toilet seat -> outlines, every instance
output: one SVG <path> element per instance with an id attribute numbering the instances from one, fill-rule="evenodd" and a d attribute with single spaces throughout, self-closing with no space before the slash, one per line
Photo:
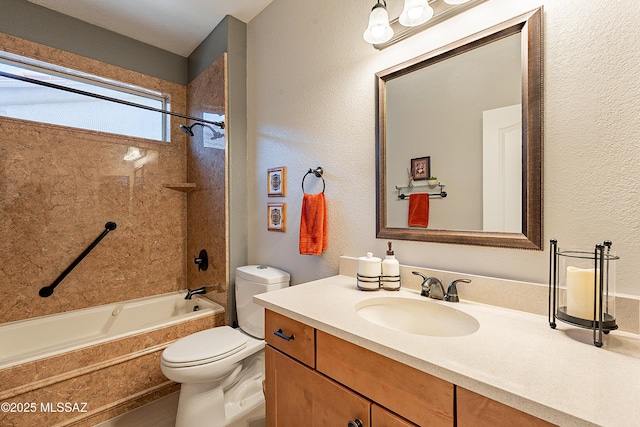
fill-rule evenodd
<path id="1" fill-rule="evenodd" d="M 228 326 L 223 326 L 198 332 L 180 339 L 165 349 L 162 354 L 162 364 L 166 366 L 175 368 L 186 367 L 201 365 L 221 360 L 226 358 L 244 349 L 247 345 L 249 338 L 239 331 Z"/>

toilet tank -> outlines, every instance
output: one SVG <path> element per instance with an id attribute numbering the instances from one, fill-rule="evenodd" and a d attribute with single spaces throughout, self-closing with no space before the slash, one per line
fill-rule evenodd
<path id="1" fill-rule="evenodd" d="M 264 339 L 265 335 L 264 326 L 264 308 L 254 303 L 252 296 L 284 288 L 289 286 L 290 274 L 283 271 L 272 267 L 261 265 L 250 265 L 236 268 L 235 281 L 235 285 L 236 307 L 239 327 L 245 332 L 259 339 Z"/>

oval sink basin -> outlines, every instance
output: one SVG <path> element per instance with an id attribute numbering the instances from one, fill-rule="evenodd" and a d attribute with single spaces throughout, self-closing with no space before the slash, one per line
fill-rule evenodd
<path id="1" fill-rule="evenodd" d="M 398 331 L 427 336 L 448 337 L 464 336 L 476 332 L 479 328 L 479 322 L 473 317 L 459 310 L 433 301 L 394 297 L 387 298 L 372 298 L 358 303 L 355 307 L 356 312 L 364 319 L 377 325 Z"/>

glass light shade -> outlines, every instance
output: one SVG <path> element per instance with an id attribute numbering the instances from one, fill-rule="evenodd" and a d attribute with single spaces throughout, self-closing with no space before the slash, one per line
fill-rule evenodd
<path id="1" fill-rule="evenodd" d="M 383 4 L 378 2 L 371 12 L 369 19 L 369 24 L 363 35 L 364 40 L 369 43 L 374 44 L 384 43 L 391 39 L 394 33 L 389 24 L 389 20 L 387 11 Z"/>
<path id="2" fill-rule="evenodd" d="M 403 12 L 401 14 L 398 21 L 404 26 L 410 27 L 420 25 L 428 21 L 434 14 L 434 10 L 429 5 L 427 0 L 405 0 Z"/>
<path id="3" fill-rule="evenodd" d="M 465 3 L 469 1 L 470 0 L 444 0 L 445 3 L 452 5 L 456 5 Z"/>
<path id="4" fill-rule="evenodd" d="M 133 161 L 141 159 L 143 156 L 139 148 L 134 146 L 129 146 L 123 160 L 128 161 Z"/>

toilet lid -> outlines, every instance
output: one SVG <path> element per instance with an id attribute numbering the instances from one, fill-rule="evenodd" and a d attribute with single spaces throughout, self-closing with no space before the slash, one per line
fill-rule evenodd
<path id="1" fill-rule="evenodd" d="M 164 365 L 171 367 L 181 367 L 199 365 L 212 362 L 223 359 L 245 348 L 248 341 L 248 337 L 236 330 L 228 326 L 223 326 L 198 332 L 180 339 L 176 342 L 168 347 L 163 351 L 162 358 Z"/>

